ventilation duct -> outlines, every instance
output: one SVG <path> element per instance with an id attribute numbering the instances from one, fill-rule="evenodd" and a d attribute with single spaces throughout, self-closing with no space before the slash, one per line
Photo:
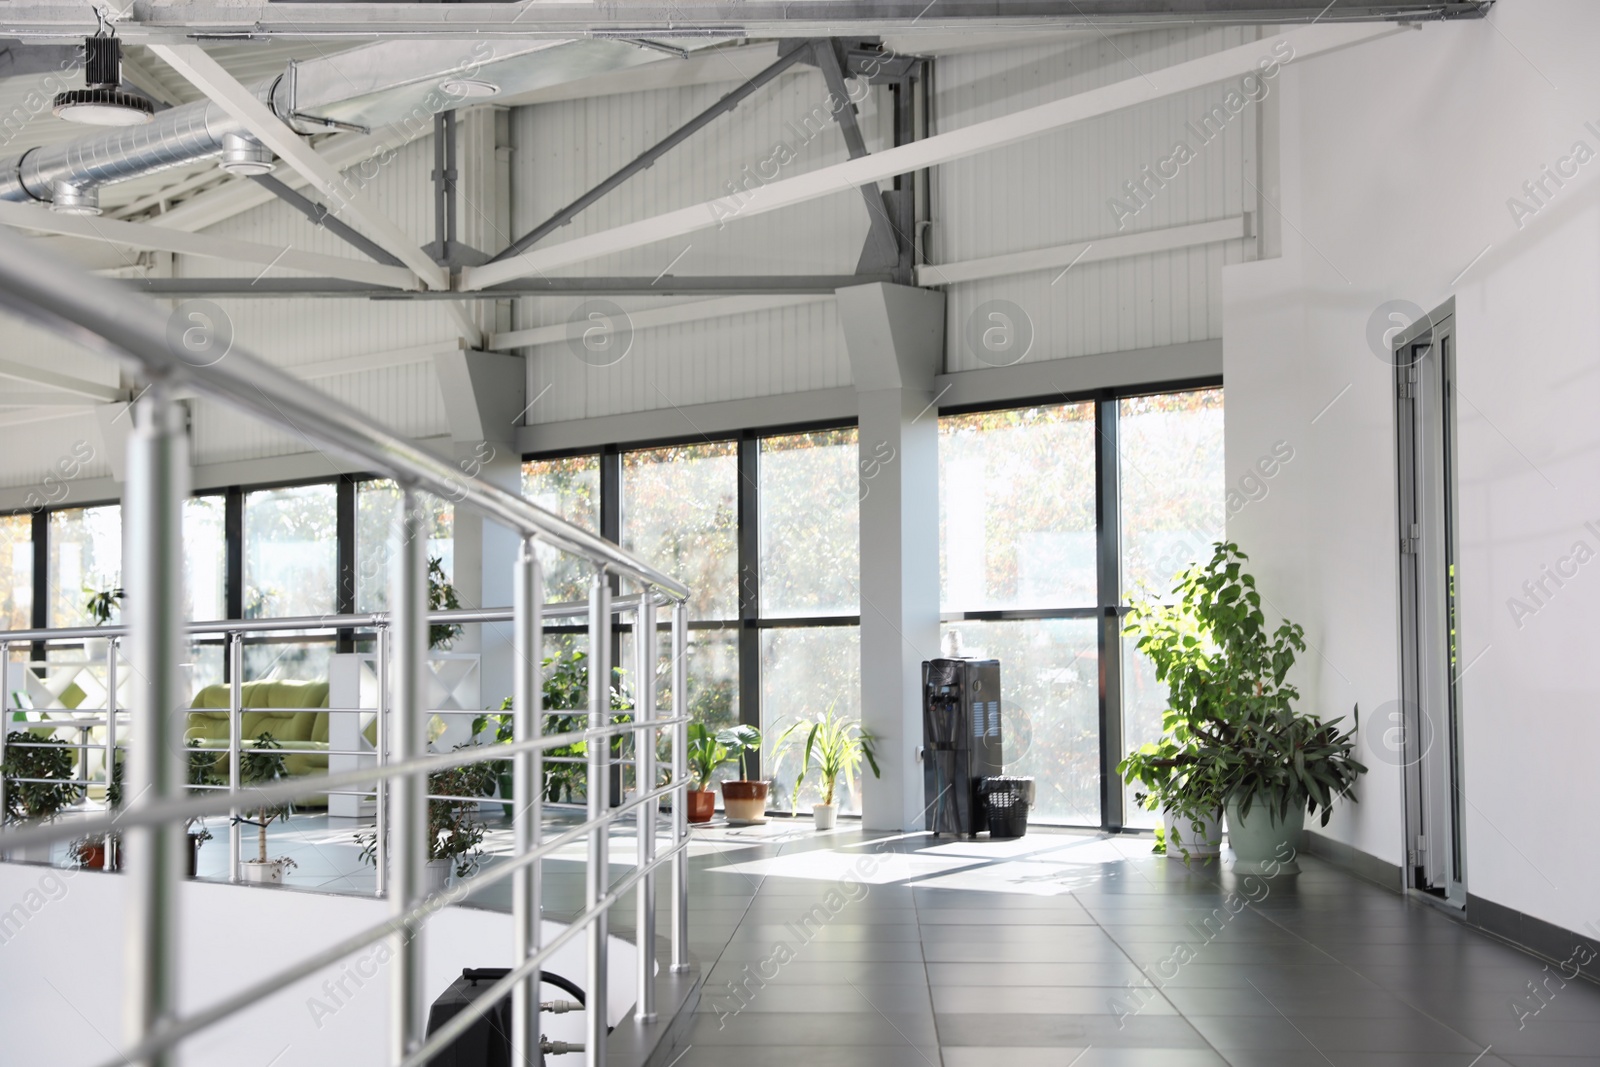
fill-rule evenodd
<path id="1" fill-rule="evenodd" d="M 659 59 L 651 51 L 619 40 L 583 40 L 380 42 L 316 60 L 292 63 L 283 74 L 255 86 L 252 91 L 281 120 L 301 133 L 336 129 L 365 128 L 396 146 L 431 126 L 435 115 L 465 104 L 473 94 L 459 92 L 464 81 L 495 86 L 499 95 L 509 95 L 584 79 Z M 0 201 L 55 202 L 58 210 L 98 213 L 98 187 L 220 156 L 220 166 L 234 173 L 262 173 L 271 167 L 271 155 L 244 126 L 211 100 L 201 100 L 159 112 L 149 124 L 104 131 L 55 145 L 39 147 L 0 162 Z"/>

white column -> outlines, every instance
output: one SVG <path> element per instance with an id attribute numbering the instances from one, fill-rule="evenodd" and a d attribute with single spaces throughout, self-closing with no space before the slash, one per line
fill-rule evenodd
<path id="1" fill-rule="evenodd" d="M 838 309 L 858 393 L 860 435 L 861 706 L 864 726 L 878 738 L 882 779 L 863 776 L 864 827 L 877 830 L 911 830 L 923 827 L 922 769 L 916 758 L 921 739 L 920 664 L 939 655 L 939 529 L 937 431 L 934 379 L 943 362 L 944 294 L 881 283 L 838 291 Z"/>

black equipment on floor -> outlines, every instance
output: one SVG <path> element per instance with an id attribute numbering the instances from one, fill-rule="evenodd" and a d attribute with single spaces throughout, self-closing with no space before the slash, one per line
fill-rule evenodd
<path id="1" fill-rule="evenodd" d="M 512 1014 L 510 997 L 506 996 L 451 1044 L 428 1061 L 428 1067 L 512 1067 Z M 433 1004 L 429 1013 L 426 1033 L 431 1036 L 474 1001 L 486 993 L 493 984 L 510 973 L 509 968 L 468 968 Z M 541 972 L 541 984 L 556 986 L 571 994 L 579 1005 L 587 1005 L 583 989 L 564 977 L 550 972 Z M 545 1057 L 541 1051 L 538 1062 L 543 1065 Z"/>
<path id="2" fill-rule="evenodd" d="M 988 826 L 983 801 L 977 789 L 985 777 L 1003 773 L 1000 666 L 997 660 L 937 659 L 922 664 L 924 736 L 925 827 L 936 836 L 944 833 L 973 836 Z"/>

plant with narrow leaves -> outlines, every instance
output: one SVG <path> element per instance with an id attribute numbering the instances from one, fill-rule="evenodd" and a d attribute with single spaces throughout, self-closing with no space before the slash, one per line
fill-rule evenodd
<path id="1" fill-rule="evenodd" d="M 830 704 L 814 721 L 809 722 L 800 769 L 796 777 L 791 804 L 798 805 L 799 794 L 808 769 L 815 763 L 820 774 L 823 805 L 833 806 L 837 781 L 843 776 L 848 789 L 853 791 L 862 760 L 866 761 L 875 777 L 882 777 L 875 751 L 876 737 L 862 728 L 858 722 L 837 716 L 834 704 Z M 807 725 L 807 720 L 803 719 L 785 732 L 785 737 L 796 728 Z"/>

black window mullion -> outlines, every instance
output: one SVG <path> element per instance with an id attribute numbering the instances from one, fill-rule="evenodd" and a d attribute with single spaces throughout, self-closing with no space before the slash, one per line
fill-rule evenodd
<path id="1" fill-rule="evenodd" d="M 224 522 L 227 560 L 226 583 L 226 612 L 229 619 L 238 620 L 243 618 L 244 582 L 244 550 L 243 491 L 240 486 L 231 486 L 226 490 Z"/>
<path id="2" fill-rule="evenodd" d="M 759 439 L 747 432 L 738 440 L 738 548 L 739 678 L 739 722 L 759 728 L 761 723 L 760 690 L 760 633 L 757 627 L 760 618 L 759 543 Z"/>
<path id="3" fill-rule="evenodd" d="M 356 608 L 357 500 L 357 483 L 350 475 L 341 475 L 336 486 L 336 568 L 338 579 L 335 602 L 335 613 L 342 615 L 354 614 Z M 336 648 L 339 653 L 355 652 L 354 630 L 343 628 L 338 631 Z"/>
<path id="4" fill-rule="evenodd" d="M 49 590 L 48 542 L 49 511 L 39 510 L 32 514 L 31 535 L 33 554 L 33 596 L 31 626 L 36 629 L 48 628 Z M 35 660 L 45 660 L 45 645 L 41 642 L 33 642 L 31 658 Z"/>

